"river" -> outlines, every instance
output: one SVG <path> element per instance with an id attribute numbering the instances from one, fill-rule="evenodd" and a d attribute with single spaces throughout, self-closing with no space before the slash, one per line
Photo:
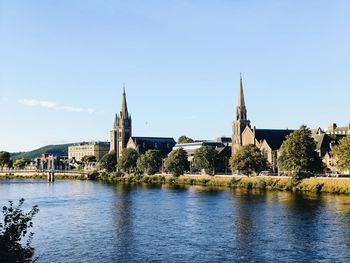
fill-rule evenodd
<path id="1" fill-rule="evenodd" d="M 25 197 L 25 210 L 36 204 L 40 210 L 34 221 L 34 234 L 33 245 L 39 258 L 38 262 L 211 262 L 350 262 L 350 196 L 293 194 L 288 192 L 266 192 L 199 187 L 139 186 L 112 185 L 91 181 L 60 180 L 50 184 L 43 180 L 0 180 L 0 206 L 6 205 L 8 200 L 17 200 Z"/>

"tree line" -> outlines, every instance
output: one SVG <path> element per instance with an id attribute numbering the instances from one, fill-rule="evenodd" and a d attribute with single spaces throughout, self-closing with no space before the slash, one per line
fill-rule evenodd
<path id="1" fill-rule="evenodd" d="M 176 176 L 178 176 L 190 171 L 195 172 L 205 171 L 208 174 L 215 174 L 216 169 L 221 169 L 225 165 L 219 157 L 218 153 L 214 147 L 209 147 L 205 146 L 195 150 L 192 165 L 189 163 L 187 152 L 181 148 L 174 150 L 164 159 L 163 159 L 159 150 L 148 150 L 143 154 L 139 154 L 136 150 L 127 148 L 122 151 L 121 157 L 117 160 L 114 152 L 105 155 L 100 161 L 100 168 L 105 170 L 107 172 L 112 172 L 116 171 L 129 173 L 145 173 L 151 175 L 160 172 L 169 172 Z"/>
<path id="2" fill-rule="evenodd" d="M 133 149 L 124 149 L 121 156 L 118 161 L 114 153 L 110 153 L 104 156 L 100 162 L 100 167 L 108 172 L 119 171 L 129 173 L 139 173 L 154 174 L 158 172 L 169 172 L 176 176 L 182 175 L 189 171 L 194 172 L 199 172 L 204 171 L 206 174 L 213 175 L 224 165 L 221 160 L 217 151 L 212 147 L 204 146 L 194 151 L 193 162 L 189 163 L 187 154 L 185 150 L 181 148 L 174 150 L 168 155 L 166 159 L 162 159 L 160 152 L 156 150 L 148 150 L 146 153 L 139 155 L 137 151 Z M 310 129 L 303 125 L 297 130 L 287 136 L 279 151 L 277 162 L 279 170 L 287 172 L 292 175 L 307 176 L 316 173 L 322 173 L 326 168 L 316 149 L 316 141 L 312 138 Z M 262 154 L 259 148 L 254 145 L 247 145 L 241 147 L 238 152 L 234 156 L 230 158 L 229 164 L 232 171 L 237 171 L 248 176 L 268 169 L 269 165 L 267 160 Z M 332 148 L 332 154 L 337 161 L 336 164 L 337 168 L 342 171 L 350 170 L 350 135 L 341 139 L 338 145 Z M 194 140 L 185 136 L 181 136 L 177 143 L 190 143 Z"/>
<path id="3" fill-rule="evenodd" d="M 177 176 L 189 172 L 199 172 L 203 171 L 207 174 L 212 175 L 226 165 L 225 161 L 220 158 L 218 152 L 212 147 L 205 146 L 195 150 L 192 162 L 188 162 L 188 157 L 186 151 L 180 148 L 173 151 L 164 159 L 159 150 L 149 150 L 143 154 L 139 154 L 135 149 L 124 149 L 117 163 L 117 159 L 114 153 L 106 154 L 100 161 L 100 168 L 109 173 L 116 171 L 128 173 L 139 173 L 154 174 L 158 172 L 168 172 Z M 316 150 L 316 144 L 311 135 L 311 131 L 306 126 L 302 126 L 297 130 L 287 136 L 280 149 L 277 162 L 279 170 L 288 172 L 293 174 L 322 173 L 326 168 Z M 238 171 L 244 174 L 249 175 L 268 169 L 268 163 L 266 159 L 255 145 L 248 145 L 240 148 L 236 155 L 230 158 L 229 164 L 232 171 Z M 341 171 L 350 170 L 350 134 L 339 141 L 338 145 L 333 147 L 331 154 L 336 162 L 336 167 Z M 26 160 L 11 160 L 10 152 L 0 151 L 0 167 L 2 171 L 5 166 L 21 169 L 25 168 Z M 186 136 L 181 136 L 178 141 L 179 144 L 195 142 L 194 140 Z M 96 156 L 83 156 L 82 163 L 95 162 Z"/>

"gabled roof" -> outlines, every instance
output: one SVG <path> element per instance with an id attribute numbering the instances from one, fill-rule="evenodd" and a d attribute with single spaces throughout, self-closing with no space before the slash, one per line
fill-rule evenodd
<path id="1" fill-rule="evenodd" d="M 310 130 L 312 134 L 313 135 L 326 133 L 322 130 L 323 129 L 319 127 L 317 128 L 310 129 Z"/>
<path id="2" fill-rule="evenodd" d="M 323 149 L 326 150 L 330 150 L 330 143 L 332 142 L 332 138 L 329 135 L 325 134 L 315 134 L 311 136 L 314 138 L 314 139 L 316 143 L 316 149 L 319 150 Z"/>
<path id="3" fill-rule="evenodd" d="M 175 138 L 165 137 L 137 137 L 133 136 L 129 138 L 131 139 L 138 148 L 139 153 L 141 154 L 147 151 L 148 150 L 153 149 L 158 150 L 164 155 L 168 154 L 172 149 L 176 143 L 174 139 Z"/>
<path id="4" fill-rule="evenodd" d="M 132 136 L 133 141 L 138 143 L 141 142 L 172 142 L 176 143 L 175 142 L 174 138 L 168 137 L 140 137 Z"/>
<path id="5" fill-rule="evenodd" d="M 262 141 L 265 139 L 268 144 L 271 148 L 273 150 L 278 150 L 281 146 L 284 140 L 286 139 L 287 135 L 291 134 L 295 130 L 287 130 L 269 129 L 255 129 L 255 137 L 258 141 Z"/>

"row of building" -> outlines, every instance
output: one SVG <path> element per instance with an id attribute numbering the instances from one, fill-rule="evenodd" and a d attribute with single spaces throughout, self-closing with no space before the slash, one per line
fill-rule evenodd
<path id="1" fill-rule="evenodd" d="M 278 168 L 277 161 L 282 143 L 283 143 L 287 136 L 295 130 L 283 129 L 258 129 L 254 126 L 253 128 L 247 116 L 247 109 L 245 103 L 242 80 L 242 78 L 240 78 L 238 101 L 236 111 L 236 117 L 232 125 L 232 155 L 236 154 L 241 147 L 245 145 L 253 144 L 257 146 L 268 161 L 272 171 L 277 172 Z M 316 149 L 319 155 L 322 159 L 329 172 L 336 172 L 335 161 L 333 158 L 331 151 L 333 146 L 337 144 L 340 139 L 345 136 L 350 135 L 350 122 L 347 126 L 339 127 L 333 122 L 325 131 L 321 128 L 311 129 L 312 136 L 316 143 Z"/>
<path id="2" fill-rule="evenodd" d="M 125 89 L 123 89 L 120 113 L 115 115 L 112 129 L 110 132 L 110 142 L 98 142 L 75 145 L 68 148 L 68 158 L 81 161 L 82 157 L 89 155 L 95 156 L 97 160 L 101 159 L 105 154 L 113 152 L 119 159 L 124 148 L 131 148 L 142 154 L 151 149 L 159 150 L 164 158 L 174 149 L 182 148 L 187 151 L 188 156 L 190 163 L 193 159 L 194 151 L 199 148 L 205 146 L 210 146 L 215 148 L 218 152 L 220 157 L 223 161 L 224 165 L 221 170 L 227 172 L 229 159 L 233 155 L 244 145 L 253 144 L 257 146 L 268 161 L 272 171 L 277 172 L 277 160 L 281 146 L 286 137 L 294 131 L 289 129 L 260 129 L 253 126 L 248 118 L 247 110 L 245 102 L 242 77 L 240 77 L 239 89 L 236 110 L 236 116 L 232 124 L 232 137 L 222 137 L 212 140 L 197 140 L 191 143 L 181 144 L 176 144 L 174 138 L 170 137 L 137 137 L 132 135 L 132 120 L 131 115 L 128 110 Z M 329 171 L 336 171 L 333 159 L 331 153 L 332 148 L 340 138 L 350 134 L 350 122 L 347 126 L 339 127 L 333 123 L 325 130 L 319 128 L 311 129 L 312 135 L 315 140 L 317 146 L 317 150 Z"/>

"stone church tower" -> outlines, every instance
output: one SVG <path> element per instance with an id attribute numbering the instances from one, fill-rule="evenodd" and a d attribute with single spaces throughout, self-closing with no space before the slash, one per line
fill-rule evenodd
<path id="1" fill-rule="evenodd" d="M 244 94 L 243 89 L 242 78 L 240 75 L 240 83 L 239 88 L 238 101 L 236 109 L 236 118 L 232 125 L 232 156 L 235 154 L 242 145 L 242 133 L 247 126 L 251 127 L 250 126 L 250 122 L 247 118 L 247 110 L 245 105 Z"/>
<path id="2" fill-rule="evenodd" d="M 122 101 L 120 115 L 116 114 L 113 126 L 113 128 L 110 133 L 110 152 L 114 151 L 118 159 L 122 155 L 122 150 L 126 148 L 127 143 L 132 134 L 132 121 L 131 116 L 128 112 L 126 98 L 125 87 L 123 87 Z"/>

